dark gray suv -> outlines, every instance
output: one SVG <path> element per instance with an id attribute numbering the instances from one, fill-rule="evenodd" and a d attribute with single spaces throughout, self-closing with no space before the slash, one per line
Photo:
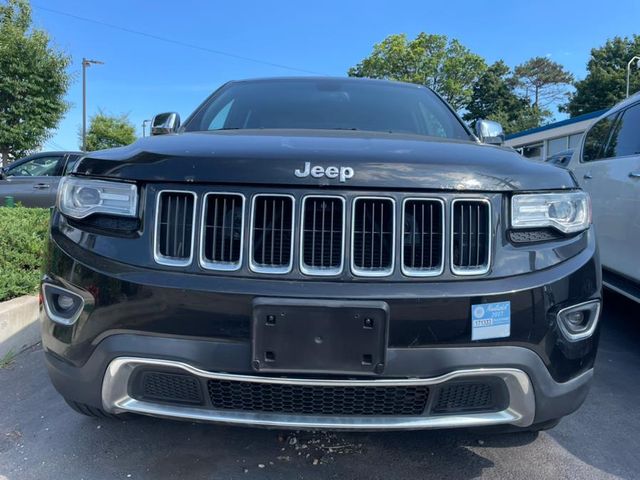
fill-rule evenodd
<path id="1" fill-rule="evenodd" d="M 43 152 L 26 157 L 14 162 L 0 170 L 0 201 L 4 201 L 4 197 L 13 197 L 14 201 L 28 207 L 52 207 L 55 203 L 58 185 L 61 177 L 71 170 L 83 153 L 79 152 L 72 152 L 58 151 L 56 152 Z"/>

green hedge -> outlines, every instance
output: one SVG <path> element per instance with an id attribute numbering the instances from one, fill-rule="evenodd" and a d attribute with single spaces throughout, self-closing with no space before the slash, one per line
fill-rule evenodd
<path id="1" fill-rule="evenodd" d="M 41 276 L 50 214 L 49 209 L 40 209 L 18 207 L 12 208 L 0 207 L 0 301 L 6 300 L 26 294 L 36 293 Z"/>

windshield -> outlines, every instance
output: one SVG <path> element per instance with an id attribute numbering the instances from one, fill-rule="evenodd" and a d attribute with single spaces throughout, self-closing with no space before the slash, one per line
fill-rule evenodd
<path id="1" fill-rule="evenodd" d="M 459 120 L 441 99 L 428 89 L 383 82 L 331 79 L 282 79 L 230 83 L 211 97 L 192 117 L 185 125 L 184 131 L 205 131 L 239 129 L 290 129 L 355 130 L 395 133 L 403 133 L 446 138 L 469 140 L 470 136 Z"/>

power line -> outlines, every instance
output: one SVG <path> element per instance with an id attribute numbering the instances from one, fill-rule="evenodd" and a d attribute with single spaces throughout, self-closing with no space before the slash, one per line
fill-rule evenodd
<path id="1" fill-rule="evenodd" d="M 103 26 L 136 35 L 141 36 L 176 45 L 241 60 L 292 71 L 303 73 L 321 75 L 321 73 L 277 63 L 257 59 L 206 47 L 160 36 L 136 30 L 89 18 L 33 4 L 34 8 L 70 18 Z"/>
<path id="2" fill-rule="evenodd" d="M 57 150 L 61 150 L 59 151 L 66 150 L 66 149 L 56 142 L 52 140 L 47 140 L 44 142 L 46 146 L 47 145 L 54 147 Z"/>

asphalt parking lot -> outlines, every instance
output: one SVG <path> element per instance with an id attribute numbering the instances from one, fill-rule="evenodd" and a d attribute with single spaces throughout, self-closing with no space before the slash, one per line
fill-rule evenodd
<path id="1" fill-rule="evenodd" d="M 584 407 L 553 430 L 536 435 L 528 433 L 493 435 L 484 432 L 436 431 L 380 433 L 326 433 L 292 432 L 206 425 L 143 418 L 127 421 L 99 421 L 83 417 L 71 411 L 50 386 L 42 361 L 42 351 L 37 346 L 19 355 L 10 366 L 0 369 L 0 480 L 43 479 L 223 479 L 258 478 L 281 479 L 298 478 L 385 479 L 450 478 L 640 478 L 640 306 L 615 294 L 606 294 L 602 336 L 594 385 Z"/>

